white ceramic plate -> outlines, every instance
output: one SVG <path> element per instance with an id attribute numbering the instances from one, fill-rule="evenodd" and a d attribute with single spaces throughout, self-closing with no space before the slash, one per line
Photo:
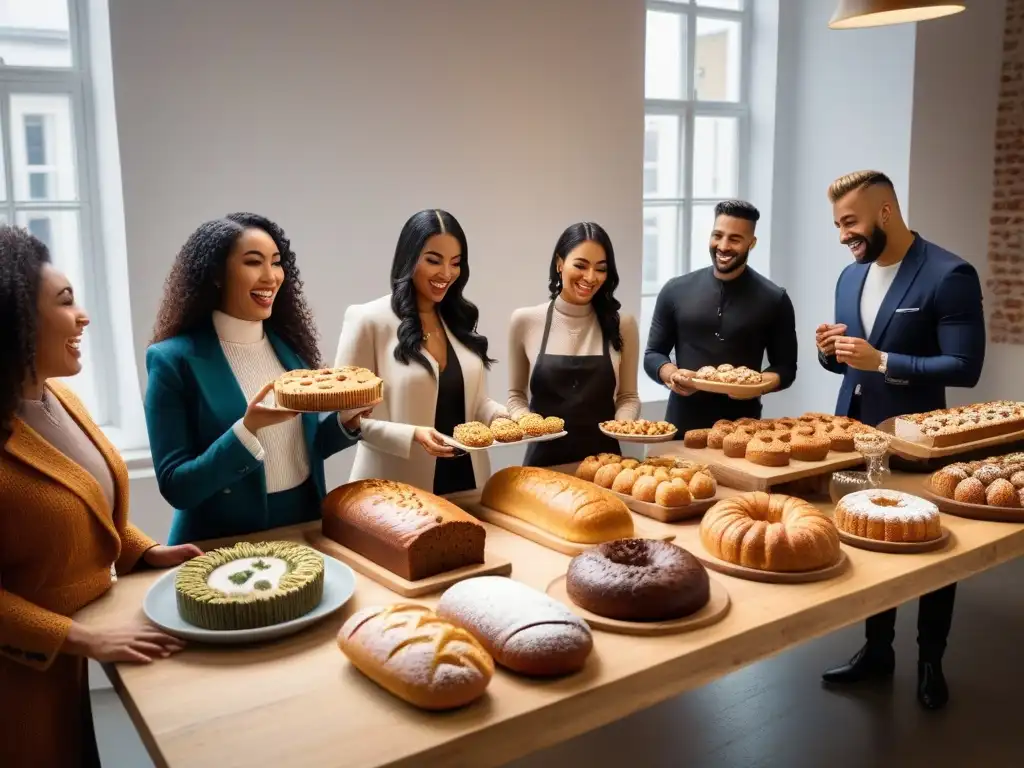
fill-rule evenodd
<path id="1" fill-rule="evenodd" d="M 308 614 L 291 621 L 271 626 L 248 630 L 229 630 L 223 631 L 207 630 L 190 624 L 180 617 L 177 607 L 174 581 L 177 569 L 172 570 L 162 576 L 151 586 L 144 599 L 143 610 L 148 619 L 168 634 L 189 641 L 212 644 L 245 644 L 275 640 L 298 632 L 328 616 L 343 606 L 354 594 L 356 583 L 355 575 L 351 568 L 337 560 L 325 555 L 325 573 L 323 597 L 319 605 Z"/>
<path id="2" fill-rule="evenodd" d="M 500 442 L 496 440 L 490 445 L 485 447 L 472 447 L 464 445 L 456 440 L 452 437 L 442 434 L 442 439 L 450 445 L 467 452 L 484 451 L 503 446 L 515 446 L 533 442 L 543 442 L 561 438 L 567 435 L 567 431 L 563 430 L 562 432 L 530 437 L 525 437 L 521 440 L 510 442 Z"/>
<path id="3" fill-rule="evenodd" d="M 641 435 L 629 435 L 614 433 L 599 427 L 602 434 L 621 442 L 646 444 L 666 442 L 671 441 L 676 437 L 677 431 L 664 435 L 655 435 L 651 436 Z"/>

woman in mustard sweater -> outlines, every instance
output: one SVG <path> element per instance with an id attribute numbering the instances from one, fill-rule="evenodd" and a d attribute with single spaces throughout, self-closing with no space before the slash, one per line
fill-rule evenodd
<path id="1" fill-rule="evenodd" d="M 22 230 L 0 225 L 0 475 L 0 766 L 99 766 L 99 759 L 92 727 L 86 661 L 146 663 L 180 650 L 180 642 L 143 623 L 97 630 L 79 625 L 70 616 L 111 589 L 113 571 L 121 575 L 143 565 L 159 568 L 173 567 L 200 553 L 195 546 L 162 547 L 128 522 L 128 477 L 124 463 L 75 395 L 52 379 L 73 376 L 81 370 L 79 344 L 89 318 L 76 303 L 68 279 L 51 265 L 46 245 Z"/>

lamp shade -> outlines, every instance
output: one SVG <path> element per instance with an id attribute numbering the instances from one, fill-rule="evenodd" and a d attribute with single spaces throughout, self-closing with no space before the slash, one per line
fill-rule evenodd
<path id="1" fill-rule="evenodd" d="M 829 23 L 831 29 L 852 29 L 922 21 L 948 16 L 965 10 L 965 3 L 948 0 L 840 0 L 838 6 Z"/>

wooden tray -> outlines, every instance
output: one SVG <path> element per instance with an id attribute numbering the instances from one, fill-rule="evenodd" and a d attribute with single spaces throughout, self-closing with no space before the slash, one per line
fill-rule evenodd
<path id="1" fill-rule="evenodd" d="M 343 561 L 355 571 L 405 597 L 417 597 L 438 592 L 461 580 L 473 577 L 486 575 L 509 576 L 512 571 L 512 563 L 485 550 L 485 563 L 461 568 L 416 581 L 409 581 L 351 550 L 324 536 L 320 530 L 314 528 L 304 534 L 307 542 L 315 549 Z"/>
<path id="2" fill-rule="evenodd" d="M 566 555 L 575 556 L 597 545 L 596 544 L 572 542 L 552 534 L 528 522 L 483 506 L 478 499 L 474 500 L 471 496 L 448 498 L 468 512 L 483 521 L 502 528 L 548 548 Z M 666 541 L 675 540 L 675 533 L 662 533 L 644 525 L 643 521 L 634 517 L 634 537 Z"/>
<path id="3" fill-rule="evenodd" d="M 854 547 L 870 551 L 893 554 L 911 554 L 929 552 L 944 548 L 950 539 L 951 535 L 948 529 L 942 526 L 940 537 L 936 539 L 922 542 L 889 542 L 863 537 L 849 533 L 841 529 L 837 529 L 840 540 L 844 543 Z"/>
<path id="4" fill-rule="evenodd" d="M 887 419 L 878 425 L 877 429 L 891 436 L 890 448 L 891 452 L 906 459 L 915 460 L 924 460 L 952 456 L 984 448 L 991 447 L 1024 440 L 1024 430 L 1018 430 L 967 442 L 939 447 L 916 443 L 895 437 L 894 428 L 895 419 Z"/>
<path id="5" fill-rule="evenodd" d="M 294 413 L 331 413 L 336 412 L 340 414 L 343 421 L 348 421 L 356 415 L 372 409 L 384 402 L 383 398 L 378 399 L 362 407 L 342 410 L 343 411 L 299 409 L 293 409 L 277 406 L 273 390 L 268 395 L 265 401 L 267 408 L 280 411 Z"/>
<path id="6" fill-rule="evenodd" d="M 697 390 L 706 392 L 726 395 L 749 399 L 759 397 L 775 388 L 775 383 L 762 382 L 757 384 L 744 384 L 728 383 L 691 378 L 688 385 Z"/>
<path id="7" fill-rule="evenodd" d="M 729 610 L 731 601 L 725 586 L 715 579 L 710 577 L 710 597 L 708 603 L 698 611 L 680 619 L 655 622 L 636 622 L 624 621 L 603 617 L 586 610 L 572 602 L 567 592 L 565 574 L 550 582 L 545 592 L 551 597 L 561 602 L 586 621 L 592 628 L 618 634 L 655 636 L 681 633 L 709 626 L 722 620 Z"/>
<path id="8" fill-rule="evenodd" d="M 621 442 L 643 444 L 649 444 L 669 442 L 674 440 L 678 432 L 674 431 L 665 435 L 653 435 L 649 436 L 621 434 L 607 431 L 600 427 L 599 428 L 602 434 L 615 440 Z"/>
<path id="9" fill-rule="evenodd" d="M 734 564 L 719 559 L 702 550 L 692 552 L 697 559 L 708 568 L 723 574 L 757 582 L 785 584 L 790 583 L 807 583 L 821 581 L 835 577 L 844 571 L 848 562 L 848 558 L 845 552 L 840 549 L 840 556 L 836 563 L 828 567 L 811 571 L 795 572 L 776 572 L 760 570 Z"/>
<path id="10" fill-rule="evenodd" d="M 721 499 L 717 495 L 709 499 L 692 500 L 688 505 L 677 507 L 668 507 L 659 505 L 655 503 L 638 500 L 629 495 L 611 491 L 615 495 L 623 501 L 633 512 L 664 523 L 674 523 L 700 516 Z"/>
<path id="11" fill-rule="evenodd" d="M 920 495 L 935 504 L 941 512 L 959 517 L 992 522 L 1024 523 L 1024 508 L 995 507 L 995 506 L 966 503 L 953 500 L 937 495 L 927 487 L 927 480 L 920 490 Z"/>
<path id="12" fill-rule="evenodd" d="M 699 449 L 686 447 L 680 442 L 656 452 L 660 455 L 671 455 L 707 464 L 717 482 L 721 485 L 744 491 L 767 490 L 773 486 L 856 466 L 864 463 L 864 457 L 858 452 L 831 452 L 825 460 L 819 462 L 793 461 L 786 467 L 768 467 L 752 463 L 745 459 L 728 457 L 720 450 L 708 448 Z"/>

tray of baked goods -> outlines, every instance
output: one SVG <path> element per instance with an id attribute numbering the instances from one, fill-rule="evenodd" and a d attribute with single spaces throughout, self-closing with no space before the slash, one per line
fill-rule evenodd
<path id="1" fill-rule="evenodd" d="M 953 463 L 932 474 L 924 484 L 923 494 L 943 512 L 956 516 L 988 521 L 1024 523 L 1024 453 L 1014 453 L 1001 456 L 995 456 L 979 461 Z"/>
<path id="2" fill-rule="evenodd" d="M 299 412 L 339 412 L 352 415 L 380 404 L 383 400 L 384 382 L 370 370 L 354 366 L 315 369 L 299 369 L 286 372 L 274 382 L 273 396 L 276 407 Z"/>
<path id="3" fill-rule="evenodd" d="M 563 465 L 554 469 L 571 473 L 600 487 L 609 490 L 625 502 L 632 511 L 661 522 L 670 523 L 692 518 L 701 514 L 717 501 L 719 488 L 707 465 L 681 458 L 669 456 L 649 457 L 643 460 L 607 453 L 586 457 L 581 463 Z"/>
<path id="4" fill-rule="evenodd" d="M 677 431 L 676 427 L 667 421 L 651 421 L 644 419 L 635 420 L 613 420 L 601 422 L 599 426 L 600 431 L 605 435 L 621 442 L 643 443 L 657 443 L 670 441 L 674 439 Z"/>
<path id="5" fill-rule="evenodd" d="M 576 555 L 595 545 L 621 538 L 649 538 L 669 541 L 675 539 L 675 534 L 658 531 L 655 525 L 633 516 L 625 503 L 613 493 L 572 475 L 546 468 L 512 466 L 498 471 L 488 479 L 482 489 L 447 495 L 447 499 L 481 520 L 505 529 L 555 551 L 570 555 Z"/>
<path id="6" fill-rule="evenodd" d="M 753 398 L 765 393 L 773 388 L 775 384 L 765 379 L 762 373 L 745 366 L 733 366 L 729 363 L 716 366 L 705 366 L 695 371 L 690 379 L 690 385 L 696 390 L 745 398 Z"/>
<path id="7" fill-rule="evenodd" d="M 452 436 L 443 435 L 444 441 L 455 447 L 468 452 L 486 450 L 496 445 L 520 444 L 534 442 L 542 442 L 561 438 L 567 434 L 563 419 L 551 416 L 546 417 L 530 412 L 517 420 L 501 417 L 494 419 L 489 426 L 479 422 L 464 423 L 456 426 Z"/>
<path id="8" fill-rule="evenodd" d="M 718 502 L 704 514 L 700 524 L 700 538 L 702 550 L 694 555 L 708 568 L 738 578 L 769 583 L 805 583 L 825 580 L 839 576 L 847 567 L 848 559 L 840 546 L 839 532 L 833 520 L 811 503 L 797 497 L 761 491 L 754 491 L 733 496 Z"/>
<path id="9" fill-rule="evenodd" d="M 316 549 L 340 560 L 359 573 L 406 597 L 414 597 L 439 591 L 463 579 L 485 575 L 508 575 L 512 569 L 511 562 L 494 554 L 486 548 L 486 529 L 477 519 L 446 499 L 406 484 L 389 480 L 367 479 L 348 483 L 332 490 L 322 501 L 322 527 L 306 532 L 307 542 Z"/>
<path id="10" fill-rule="evenodd" d="M 855 420 L 818 413 L 809 413 L 796 418 L 723 420 L 715 423 L 712 428 L 691 430 L 685 433 L 683 441 L 654 449 L 657 454 L 678 456 L 707 465 L 719 484 L 741 490 L 765 490 L 773 486 L 854 466 L 863 462 L 863 455 L 854 447 L 857 435 L 872 435 L 884 439 L 877 431 Z"/>
<path id="11" fill-rule="evenodd" d="M 891 451 L 905 458 L 924 460 L 954 455 L 1024 439 L 1024 403 L 1015 401 L 993 401 L 901 416 L 884 421 L 878 428 L 892 436 Z"/>

